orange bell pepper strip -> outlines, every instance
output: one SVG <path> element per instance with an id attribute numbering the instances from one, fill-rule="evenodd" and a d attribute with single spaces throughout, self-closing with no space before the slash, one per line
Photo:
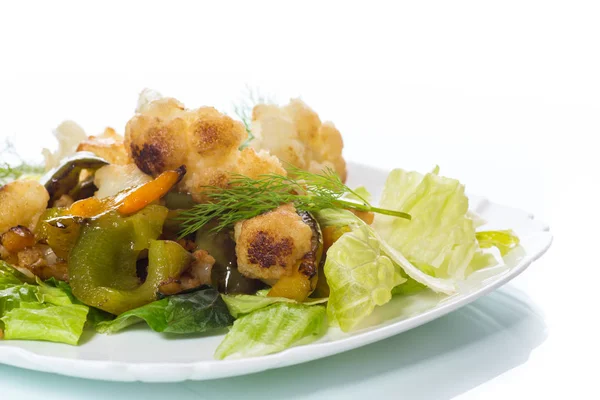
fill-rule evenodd
<path id="1" fill-rule="evenodd" d="M 115 196 L 102 199 L 92 197 L 78 201 L 72 204 L 69 210 L 69 215 L 78 217 L 89 218 L 96 217 L 115 209 L 122 214 L 132 214 L 139 211 L 151 203 L 161 198 L 175 185 L 182 179 L 186 172 L 185 165 L 173 170 L 165 171 L 153 180 L 142 185 L 125 190 Z"/>
<path id="2" fill-rule="evenodd" d="M 110 210 L 114 204 L 114 199 L 110 198 L 104 199 L 100 199 L 93 197 L 83 199 L 73 203 L 69 209 L 69 215 L 75 216 L 77 217 L 88 218 L 100 215 Z"/>
<path id="3" fill-rule="evenodd" d="M 131 214 L 140 210 L 149 204 L 163 197 L 173 186 L 179 182 L 186 172 L 185 166 L 181 166 L 177 170 L 165 171 L 152 181 L 146 183 L 135 189 L 125 197 L 117 209 L 122 214 Z"/>

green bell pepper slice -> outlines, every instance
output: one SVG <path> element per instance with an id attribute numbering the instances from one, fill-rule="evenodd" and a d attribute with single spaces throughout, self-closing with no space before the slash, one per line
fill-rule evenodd
<path id="1" fill-rule="evenodd" d="M 47 243 L 58 257 L 64 260 L 68 260 L 69 254 L 80 234 L 81 227 L 76 219 L 68 216 L 68 208 L 50 208 L 43 213 L 36 228 L 36 240 Z M 52 223 L 54 220 L 65 216 L 58 224 Z"/>
<path id="2" fill-rule="evenodd" d="M 79 239 L 69 255 L 69 276 L 74 295 L 83 303 L 117 315 L 127 311 L 144 305 L 156 300 L 159 286 L 177 279 L 189 266 L 194 258 L 176 242 L 170 241 L 156 240 L 160 235 L 168 212 L 167 208 L 156 205 L 150 205 L 132 216 L 124 217 L 115 211 L 88 222 L 82 227 Z M 137 275 L 136 264 L 141 252 L 148 249 L 148 275 L 142 284 Z"/>

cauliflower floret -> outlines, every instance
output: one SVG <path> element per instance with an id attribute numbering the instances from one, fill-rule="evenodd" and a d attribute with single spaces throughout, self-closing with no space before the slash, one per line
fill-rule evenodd
<path id="1" fill-rule="evenodd" d="M 59 165 L 62 159 L 71 155 L 75 152 L 79 143 L 87 138 L 84 130 L 76 123 L 72 121 L 63 121 L 53 132 L 58 142 L 58 148 L 55 152 L 51 152 L 49 149 L 43 148 L 42 153 L 45 159 L 45 167 L 47 171 Z"/>
<path id="2" fill-rule="evenodd" d="M 284 276 L 292 275 L 294 268 L 311 249 L 312 230 L 303 220 L 292 204 L 286 204 L 274 210 L 250 219 L 236 223 L 234 231 L 236 244 L 236 252 L 239 272 L 248 277 L 263 280 L 272 283 Z"/>
<path id="3" fill-rule="evenodd" d="M 88 137 L 83 129 L 76 123 L 72 121 L 63 121 L 53 132 L 58 142 L 58 148 L 54 153 L 47 149 L 43 149 L 42 153 L 45 158 L 45 166 L 47 171 L 60 165 L 61 160 L 72 155 L 76 152 L 85 151 L 91 152 L 113 164 L 125 165 L 132 162 L 124 147 L 123 137 L 117 133 L 114 129 L 107 127 L 101 135 Z"/>
<path id="4" fill-rule="evenodd" d="M 45 187 L 36 181 L 30 180 L 17 180 L 0 187 L 0 234 L 6 232 L 11 228 L 19 225 L 27 227 L 31 231 L 33 231 L 39 218 L 46 208 L 49 200 L 49 195 Z"/>
<path id="5" fill-rule="evenodd" d="M 95 194 L 95 197 L 102 198 L 113 196 L 126 189 L 146 183 L 151 181 L 153 179 L 148 175 L 143 173 L 135 164 L 119 165 L 111 165 L 113 164 L 104 166 L 97 170 L 94 176 L 94 183 L 98 190 Z"/>
<path id="6" fill-rule="evenodd" d="M 261 174 L 273 173 L 286 174 L 278 159 L 264 152 L 257 152 L 252 149 L 239 150 L 240 145 L 247 137 L 247 133 L 242 123 L 234 120 L 211 107 L 204 107 L 189 111 L 177 100 L 170 98 L 147 100 L 147 92 L 142 92 L 143 99 L 139 101 L 137 114 L 127 123 L 125 137 L 125 148 L 137 166 L 145 173 L 155 176 L 166 170 L 173 169 L 185 164 L 188 171 L 180 185 L 180 190 L 191 192 L 196 201 L 202 201 L 203 186 L 227 187 L 232 173 L 239 173 L 255 177 Z"/>
<path id="7" fill-rule="evenodd" d="M 101 136 L 89 136 L 87 139 L 80 142 L 76 150 L 79 151 L 87 151 L 91 152 L 113 164 L 124 165 L 130 163 L 131 161 L 125 149 L 124 144 L 123 137 L 117 134 L 114 129 L 107 127 Z"/>
<path id="8" fill-rule="evenodd" d="M 255 139 L 250 142 L 250 146 L 257 150 L 267 150 L 278 158 L 299 168 L 317 173 L 328 167 L 336 171 L 336 172 L 344 182 L 347 176 L 346 163 L 342 156 L 343 141 L 340 133 L 331 122 L 322 123 L 317 114 L 299 99 L 292 99 L 287 106 L 279 107 L 275 105 L 261 104 L 254 107 L 253 112 L 251 129 Z"/>

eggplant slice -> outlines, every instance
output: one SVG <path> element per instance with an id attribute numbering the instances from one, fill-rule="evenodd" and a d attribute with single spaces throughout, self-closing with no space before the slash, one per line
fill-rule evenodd
<path id="1" fill-rule="evenodd" d="M 80 182 L 81 170 L 87 170 L 93 173 L 102 166 L 110 164 L 107 161 L 89 152 L 77 152 L 76 154 L 63 160 L 59 166 L 51 170 L 42 177 L 40 181 L 44 185 L 50 196 L 48 206 L 51 208 L 55 201 L 65 194 L 71 196 L 75 201 L 83 198 L 90 197 L 97 189 L 93 183 L 93 177 L 90 176 Z"/>

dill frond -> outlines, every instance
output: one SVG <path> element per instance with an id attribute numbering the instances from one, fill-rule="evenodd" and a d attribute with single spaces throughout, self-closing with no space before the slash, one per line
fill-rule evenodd
<path id="1" fill-rule="evenodd" d="M 12 143 L 8 140 L 7 140 L 2 150 L 0 150 L 0 154 L 3 158 L 7 155 L 17 159 L 20 163 L 15 166 L 11 166 L 8 162 L 4 161 L 0 162 L 0 186 L 4 185 L 10 182 L 26 176 L 37 176 L 43 174 L 45 170 L 43 166 L 26 162 L 18 155 Z"/>
<path id="2" fill-rule="evenodd" d="M 241 175 L 233 175 L 229 188 L 221 188 L 209 186 L 204 187 L 208 202 L 196 205 L 189 210 L 182 212 L 176 219 L 181 222 L 182 229 L 180 233 L 182 237 L 200 230 L 210 223 L 216 223 L 210 231 L 219 231 L 232 226 L 237 222 L 257 216 L 287 203 L 293 203 L 296 208 L 305 211 L 316 211 L 328 208 L 340 208 L 379 213 L 409 219 L 410 215 L 402 212 L 375 207 L 343 183 L 333 170 L 327 169 L 319 174 L 312 173 L 289 166 L 290 176 L 285 176 L 277 174 L 266 174 L 254 179 Z M 357 202 L 351 201 L 341 198 L 346 193 L 351 193 L 363 202 Z"/>

